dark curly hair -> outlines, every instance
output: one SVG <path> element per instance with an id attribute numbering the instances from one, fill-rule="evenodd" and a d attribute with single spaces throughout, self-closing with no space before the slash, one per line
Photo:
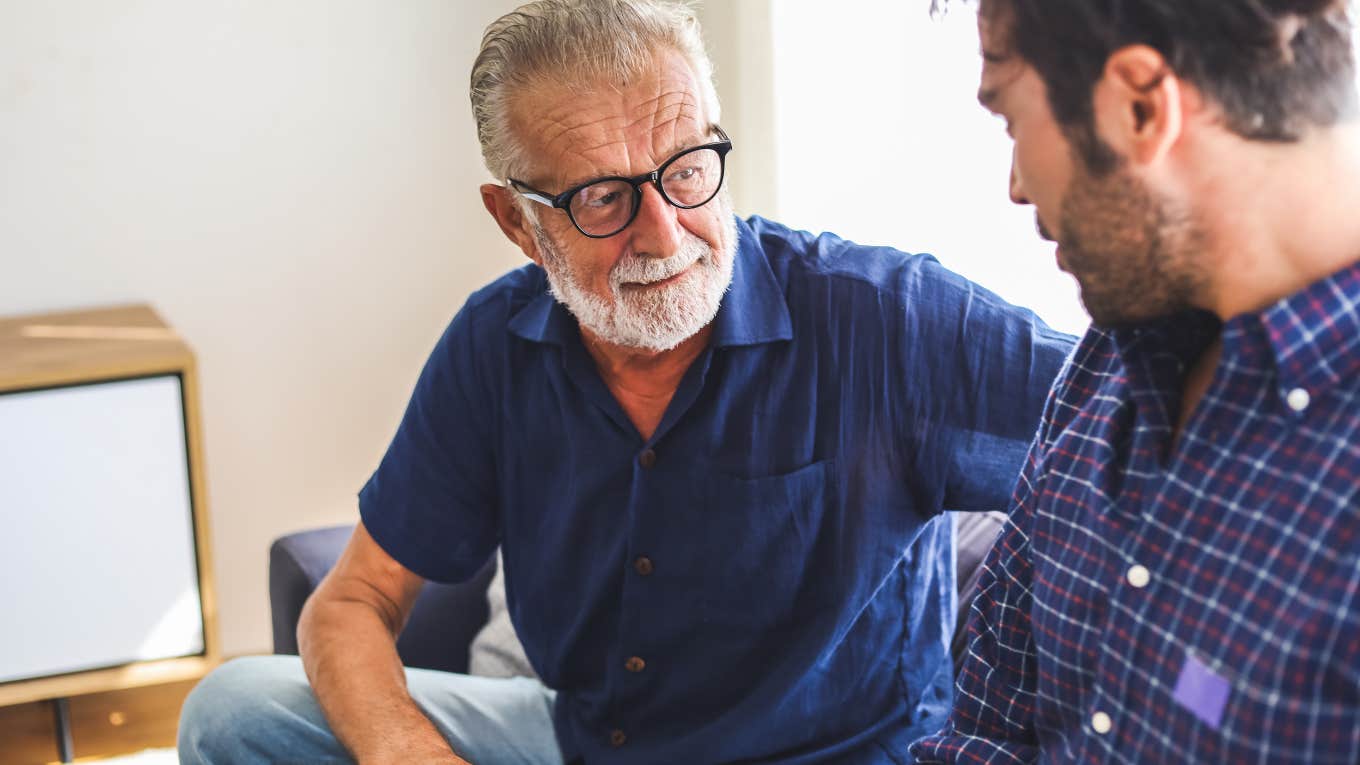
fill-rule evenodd
<path id="1" fill-rule="evenodd" d="M 1077 141 L 1078 147 L 1097 168 L 1111 159 L 1095 137 L 1092 115 L 1092 92 L 1110 54 L 1124 46 L 1143 43 L 1159 51 L 1174 74 L 1190 83 L 1221 108 L 1228 130 L 1253 141 L 1296 142 L 1309 127 L 1326 127 L 1356 116 L 1357 103 L 1351 20 L 1347 0 L 978 0 L 983 15 L 998 20 L 1006 34 L 1006 54 L 1018 55 L 1035 69 L 1046 85 L 1054 117 Z M 932 11 L 941 11 L 951 0 L 932 0 Z"/>

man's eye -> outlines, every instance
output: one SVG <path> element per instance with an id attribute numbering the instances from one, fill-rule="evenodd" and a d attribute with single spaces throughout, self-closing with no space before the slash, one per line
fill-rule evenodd
<path id="1" fill-rule="evenodd" d="M 615 191 L 610 191 L 605 193 L 589 197 L 586 201 L 587 205 L 593 207 L 605 207 L 617 202 L 620 196 L 619 192 Z"/>

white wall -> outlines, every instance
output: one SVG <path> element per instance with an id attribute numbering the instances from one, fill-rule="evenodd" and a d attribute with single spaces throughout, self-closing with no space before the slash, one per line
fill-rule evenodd
<path id="1" fill-rule="evenodd" d="M 192 343 L 201 363 L 210 505 L 224 649 L 229 655 L 270 648 L 265 565 L 269 541 L 283 532 L 356 518 L 355 494 L 386 447 L 428 348 L 469 292 L 520 260 L 481 207 L 476 188 L 487 176 L 479 160 L 466 94 L 469 68 L 484 25 L 516 4 L 508 0 L 290 0 L 286 2 L 184 2 L 180 0 L 0 2 L 0 315 L 149 301 Z"/>
<path id="2" fill-rule="evenodd" d="M 714 65 L 716 84 L 722 106 L 721 124 L 734 139 L 734 150 L 727 159 L 727 180 L 737 212 L 743 216 L 755 214 L 774 216 L 779 209 L 779 191 L 776 113 L 772 4 L 779 0 L 711 0 L 698 8 L 707 48 Z"/>

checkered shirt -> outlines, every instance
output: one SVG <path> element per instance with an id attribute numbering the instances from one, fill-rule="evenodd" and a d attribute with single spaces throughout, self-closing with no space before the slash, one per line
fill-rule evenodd
<path id="1" fill-rule="evenodd" d="M 1360 262 L 1263 310 L 1225 323 L 1199 312 L 1135 329 L 1088 332 L 1056 385 L 1015 494 L 1012 512 L 990 555 L 971 615 L 967 652 L 950 721 L 943 731 L 912 746 L 917 763 L 1360 763 L 1360 348 L 1360 267 Z M 1174 444 L 1183 372 L 1221 331 L 1223 356 L 1210 389 Z"/>

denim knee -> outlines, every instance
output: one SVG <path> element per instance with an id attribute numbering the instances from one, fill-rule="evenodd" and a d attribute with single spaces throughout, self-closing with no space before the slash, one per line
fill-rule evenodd
<path id="1" fill-rule="evenodd" d="M 250 758 L 248 753 L 266 753 L 272 749 L 271 740 L 288 737 L 287 729 L 301 720 L 312 718 L 321 723 L 320 714 L 297 657 L 257 656 L 236 659 L 221 665 L 202 680 L 188 696 L 181 711 L 178 736 L 178 748 L 182 765 L 237 762 Z"/>

